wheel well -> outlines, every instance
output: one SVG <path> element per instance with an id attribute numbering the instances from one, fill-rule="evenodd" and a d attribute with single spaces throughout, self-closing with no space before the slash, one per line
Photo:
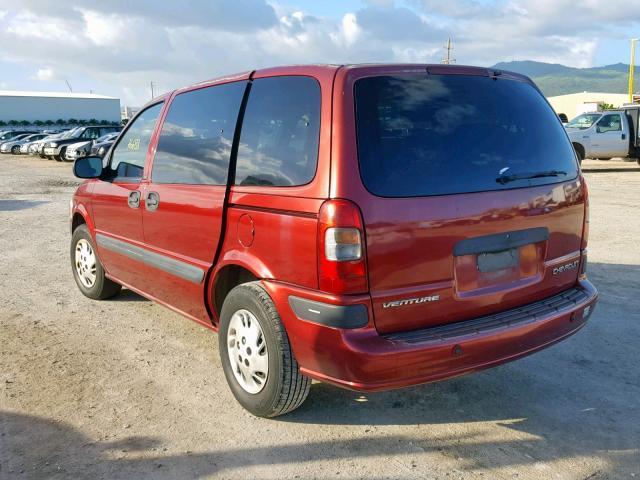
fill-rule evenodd
<path id="1" fill-rule="evenodd" d="M 72 224 L 72 233 L 78 227 L 83 224 L 87 224 L 84 218 L 81 214 L 77 213 L 73 215 Z"/>
<path id="2" fill-rule="evenodd" d="M 213 293 L 213 307 L 218 315 L 220 314 L 222 306 L 226 297 L 231 290 L 238 285 L 249 282 L 259 280 L 253 273 L 243 267 L 236 265 L 229 265 L 222 268 L 215 277 Z"/>
<path id="3" fill-rule="evenodd" d="M 585 150 L 583 146 L 579 143 L 575 142 L 573 142 L 573 146 L 575 150 L 578 154 L 579 158 L 582 159 L 585 157 Z"/>

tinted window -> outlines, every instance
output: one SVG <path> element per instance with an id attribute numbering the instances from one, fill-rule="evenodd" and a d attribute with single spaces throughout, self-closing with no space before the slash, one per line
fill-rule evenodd
<path id="1" fill-rule="evenodd" d="M 366 187 L 374 194 L 391 197 L 424 196 L 507 189 L 565 181 L 577 176 L 577 164 L 573 149 L 557 117 L 539 92 L 530 84 L 517 81 L 477 76 L 447 75 L 373 76 L 357 81 L 355 87 L 358 151 L 362 178 Z M 553 170 L 567 172 L 540 178 L 520 178 L 533 174 Z M 506 181 L 509 176 L 518 177 Z"/>
<path id="2" fill-rule="evenodd" d="M 133 122 L 128 125 L 128 129 L 122 137 L 113 151 L 109 165 L 106 169 L 105 174 L 108 177 L 116 177 L 122 180 L 127 180 L 138 181 L 142 176 L 143 170 L 149 143 L 162 107 L 162 102 L 150 107 L 141 113 Z"/>
<path id="3" fill-rule="evenodd" d="M 619 114 L 608 114 L 604 115 L 597 125 L 597 133 L 613 132 L 617 132 L 622 131 L 622 127 L 621 118 Z"/>
<path id="4" fill-rule="evenodd" d="M 176 96 L 172 102 L 164 121 L 152 167 L 152 180 L 157 183 L 208 184 L 221 185 L 226 184 L 232 144 L 236 122 L 246 83 L 241 81 L 187 92 Z"/>
<path id="5" fill-rule="evenodd" d="M 317 163 L 320 119 L 320 88 L 318 82 L 309 77 L 277 77 L 258 79 L 253 82 L 243 121 L 237 160 L 236 185 L 290 186 L 307 184 L 314 177 Z"/>

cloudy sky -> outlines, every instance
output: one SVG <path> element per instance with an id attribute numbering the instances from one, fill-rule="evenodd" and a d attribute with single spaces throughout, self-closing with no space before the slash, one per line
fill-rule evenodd
<path id="1" fill-rule="evenodd" d="M 75 91 L 92 92 L 117 96 L 127 105 L 141 105 L 150 98 L 150 81 L 154 82 L 157 93 L 215 76 L 267 66 L 296 63 L 440 62 L 447 37 L 452 36 L 456 62 L 489 66 L 499 61 L 530 59 L 583 67 L 629 61 L 629 38 L 640 36 L 640 11 L 637 0 L 260 0 L 197 0 L 166 2 L 146 0 L 74 1 L 56 0 L 0 0 L 0 89 L 66 91 L 65 80 L 69 81 Z"/>

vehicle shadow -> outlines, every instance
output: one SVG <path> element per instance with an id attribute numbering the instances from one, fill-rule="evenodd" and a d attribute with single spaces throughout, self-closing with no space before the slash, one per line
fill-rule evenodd
<path id="1" fill-rule="evenodd" d="M 244 446 L 201 453 L 187 453 L 180 455 L 164 455 L 156 453 L 163 442 L 158 438 L 132 436 L 113 442 L 96 441 L 67 424 L 33 416 L 0 411 L 0 427 L 3 441 L 0 468 L 4 478 L 56 479 L 79 478 L 141 479 L 148 478 L 195 479 L 221 472 L 251 466 L 302 463 L 317 460 L 343 459 L 404 453 L 411 438 L 401 435 L 394 435 L 381 438 L 361 438 L 343 441 L 337 440 L 280 445 L 272 447 L 254 447 Z"/>
<path id="2" fill-rule="evenodd" d="M 43 204 L 50 203 L 49 201 L 20 200 L 0 200 L 0 211 L 16 211 L 25 210 L 36 207 Z"/>
<path id="3" fill-rule="evenodd" d="M 151 303 L 151 301 L 133 291 L 123 287 L 123 288 L 118 294 L 113 297 L 109 299 L 109 301 L 122 302 L 147 302 Z"/>
<path id="4" fill-rule="evenodd" d="M 240 469 L 291 464 L 302 465 L 314 462 L 343 461 L 357 462 L 367 458 L 387 459 L 391 456 L 413 455 L 434 453 L 457 459 L 459 471 L 490 467 L 524 468 L 531 465 L 566 459 L 601 458 L 607 466 L 606 471 L 599 469 L 597 478 L 628 477 L 638 469 L 638 445 L 619 440 L 616 444 L 617 452 L 603 451 L 600 443 L 588 437 L 576 443 L 572 433 L 554 429 L 550 432 L 541 432 L 525 419 L 498 422 L 498 426 L 530 433 L 519 439 L 508 435 L 498 438 L 492 438 L 470 429 L 462 433 L 457 429 L 449 429 L 446 434 L 433 435 L 360 433 L 350 438 L 282 443 L 269 442 L 269 446 L 251 446 L 237 442 L 238 447 L 211 449 L 198 453 L 162 454 L 164 441 L 161 437 L 141 437 L 133 436 L 110 442 L 96 441 L 82 432 L 63 422 L 55 422 L 44 418 L 8 412 L 0 412 L 0 430 L 2 437 L 2 456 L 0 460 L 0 471 L 3 479 L 18 478 L 43 479 L 90 478 L 128 479 L 165 478 L 196 479 L 222 473 L 227 476 Z M 557 441 L 564 436 L 569 437 L 563 442 Z M 419 415 L 415 421 L 425 422 Z M 214 438 L 208 445 L 216 445 Z M 397 478 L 403 478 L 398 471 Z"/>

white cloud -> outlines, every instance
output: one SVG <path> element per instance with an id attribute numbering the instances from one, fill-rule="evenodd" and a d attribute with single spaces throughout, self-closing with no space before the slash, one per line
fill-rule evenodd
<path id="1" fill-rule="evenodd" d="M 361 34 L 361 29 L 358 24 L 357 19 L 355 14 L 352 13 L 348 13 L 343 16 L 342 21 L 342 35 L 345 41 L 348 46 L 353 44 L 357 41 Z"/>
<path id="2" fill-rule="evenodd" d="M 311 12 L 286 7 L 282 2 L 271 4 L 264 0 L 193 0 L 189 2 L 156 2 L 152 0 L 99 2 L 83 0 L 51 2 L 46 0 L 0 0 L 0 57 L 6 62 L 18 62 L 37 72 L 33 78 L 45 81 L 59 80 L 61 71 L 72 83 L 77 74 L 114 90 L 102 93 L 119 95 L 127 105 L 138 105 L 149 98 L 149 82 L 153 81 L 161 91 L 220 75 L 273 65 L 297 63 L 412 62 L 440 62 L 447 37 L 453 36 L 456 57 L 459 63 L 490 65 L 502 60 L 527 59 L 556 62 L 574 66 L 591 66 L 602 38 L 620 37 L 620 26 L 640 25 L 640 13 L 635 0 L 608 0 L 606 9 L 599 0 L 498 0 L 492 4 L 479 0 L 406 0 L 401 7 L 392 0 L 365 0 L 362 9 L 340 13 L 335 18 L 318 16 Z"/>
<path id="3" fill-rule="evenodd" d="M 57 78 L 57 76 L 53 70 L 54 69 L 48 68 L 41 68 L 39 69 L 38 69 L 34 77 L 36 79 L 42 81 L 51 81 Z"/>
<path id="4" fill-rule="evenodd" d="M 115 43 L 121 36 L 125 29 L 124 20 L 116 15 L 106 15 L 91 11 L 84 11 L 82 12 L 85 23 L 84 30 L 85 36 L 93 43 L 97 45 L 109 45 Z"/>

